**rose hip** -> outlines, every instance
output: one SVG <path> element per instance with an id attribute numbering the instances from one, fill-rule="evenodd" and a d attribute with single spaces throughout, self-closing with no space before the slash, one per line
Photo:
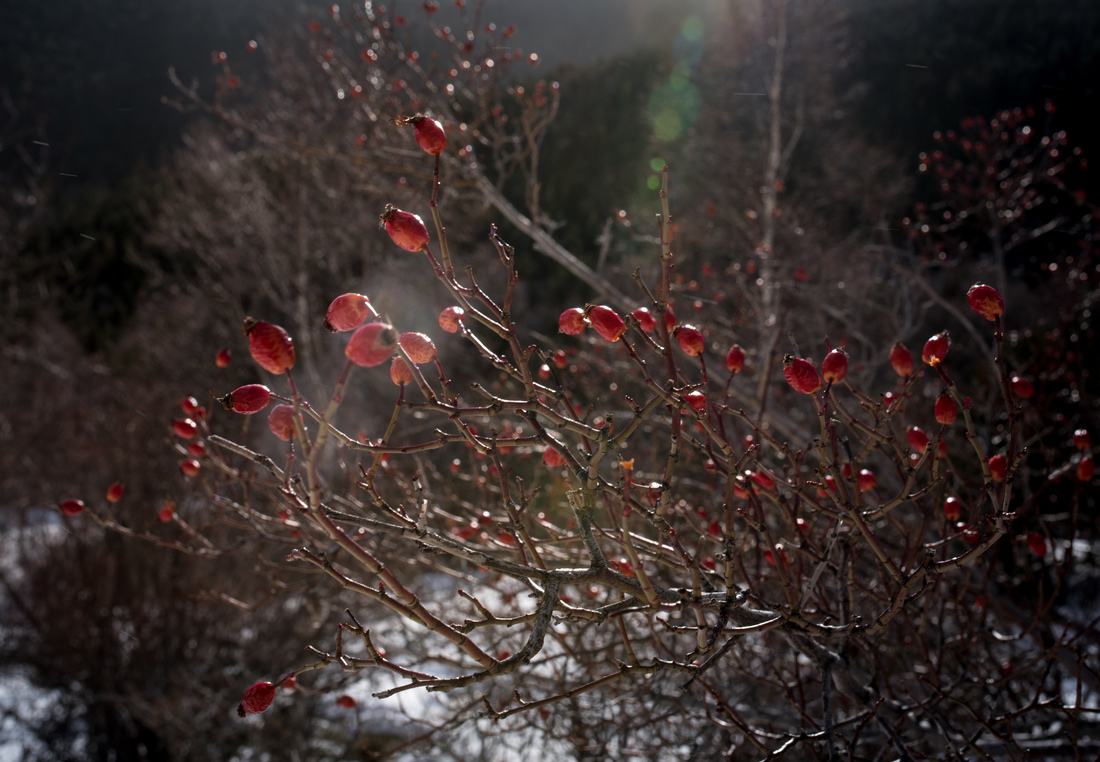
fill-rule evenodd
<path id="1" fill-rule="evenodd" d="M 271 397 L 270 391 L 266 386 L 259 384 L 249 384 L 240 387 L 219 400 L 225 409 L 248 415 L 258 413 L 267 406 Z"/>
<path id="2" fill-rule="evenodd" d="M 897 374 L 903 378 L 906 378 L 912 375 L 914 370 L 914 363 L 912 355 L 908 349 L 898 341 L 891 350 L 889 357 L 891 365 Z"/>
<path id="3" fill-rule="evenodd" d="M 415 127 L 414 132 L 417 143 L 427 154 L 438 155 L 444 151 L 447 141 L 444 129 L 440 122 L 432 118 L 417 114 L 409 120 Z"/>
<path id="4" fill-rule="evenodd" d="M 821 369 L 821 375 L 827 383 L 833 384 L 838 383 L 844 379 L 848 371 L 848 359 L 845 353 L 839 349 L 833 349 L 826 356 L 822 362 Z"/>
<path id="5" fill-rule="evenodd" d="M 380 225 L 384 226 L 392 241 L 401 248 L 409 251 L 416 252 L 425 248 L 430 240 L 427 229 L 422 220 L 418 215 L 395 208 L 391 205 L 387 204 L 384 211 L 380 216 Z"/>
<path id="6" fill-rule="evenodd" d="M 115 503 L 119 502 L 122 498 L 124 493 L 124 488 L 121 482 L 116 481 L 110 485 L 106 493 L 106 499 L 108 502 Z"/>
<path id="7" fill-rule="evenodd" d="M 285 441 L 289 441 L 297 435 L 294 418 L 294 410 L 292 405 L 288 404 L 281 404 L 274 407 L 269 414 L 268 419 L 268 426 L 272 433 L 279 438 Z"/>
<path id="8" fill-rule="evenodd" d="M 559 331 L 564 334 L 574 336 L 583 333 L 588 324 L 584 314 L 584 310 L 580 308 L 570 308 L 561 313 L 559 320 Z"/>
<path id="9" fill-rule="evenodd" d="M 698 356 L 702 354 L 705 349 L 705 340 L 701 331 L 694 326 L 686 324 L 677 327 L 674 331 L 674 335 L 681 349 L 690 356 Z"/>
<path id="10" fill-rule="evenodd" d="M 784 361 L 784 375 L 789 385 L 799 393 L 812 394 L 821 387 L 821 381 L 813 364 L 807 360 L 788 355 Z"/>
<path id="11" fill-rule="evenodd" d="M 426 334 L 414 332 L 405 332 L 398 339 L 398 343 L 401 348 L 408 356 L 411 361 L 416 364 L 422 364 L 430 362 L 437 356 L 437 351 L 433 342 Z"/>
<path id="12" fill-rule="evenodd" d="M 739 344 L 734 344 L 729 350 L 726 355 L 725 361 L 727 369 L 732 373 L 737 373 L 741 371 L 745 362 L 745 352 Z"/>
<path id="13" fill-rule="evenodd" d="M 189 439 L 195 436 L 198 430 L 197 424 L 191 418 L 173 420 L 173 429 L 176 435 L 184 439 Z"/>
<path id="14" fill-rule="evenodd" d="M 707 402 L 705 394 L 701 391 L 695 390 L 684 395 L 684 401 L 696 411 L 703 411 L 706 407 Z"/>
<path id="15" fill-rule="evenodd" d="M 565 458 L 557 450 L 548 447 L 543 452 L 542 458 L 545 465 L 551 468 L 559 468 L 565 464 Z"/>
<path id="16" fill-rule="evenodd" d="M 918 426 L 911 426 L 907 432 L 907 439 L 910 446 L 917 453 L 923 454 L 926 450 L 930 440 L 926 432 Z"/>
<path id="17" fill-rule="evenodd" d="M 337 297 L 329 306 L 326 315 L 324 326 L 328 331 L 335 332 L 350 331 L 358 327 L 367 319 L 377 315 L 366 296 L 355 293 L 347 293 Z"/>
<path id="18" fill-rule="evenodd" d="M 264 321 L 257 321 L 250 317 L 244 321 L 243 332 L 249 337 L 251 354 L 255 361 L 268 372 L 279 375 L 293 368 L 295 361 L 295 351 L 293 342 L 288 333 L 280 327 Z"/>
<path id="19" fill-rule="evenodd" d="M 378 322 L 373 322 L 362 326 L 353 333 L 345 349 L 345 355 L 354 363 L 363 367 L 374 367 L 387 361 L 392 354 L 397 344 L 398 333 L 389 324 Z"/>
<path id="20" fill-rule="evenodd" d="M 1076 472 L 1076 477 L 1079 482 L 1087 482 L 1092 479 L 1095 471 L 1095 464 L 1092 456 L 1088 455 L 1079 462 Z"/>
<path id="21" fill-rule="evenodd" d="M 926 364 L 933 365 L 942 362 L 945 358 L 950 345 L 950 338 L 947 332 L 944 331 L 929 338 L 925 344 L 922 353 L 922 359 Z"/>
<path id="22" fill-rule="evenodd" d="M 1031 532 L 1027 537 L 1027 543 L 1028 547 L 1035 556 L 1039 558 L 1044 558 L 1047 553 L 1047 544 L 1045 538 L 1039 532 Z"/>
<path id="23" fill-rule="evenodd" d="M 83 501 L 78 499 L 66 499 L 60 503 L 60 509 L 64 515 L 72 517 L 78 515 L 84 511 L 85 505 Z"/>
<path id="24" fill-rule="evenodd" d="M 953 399 L 946 393 L 942 393 L 936 400 L 934 408 L 936 421 L 941 424 L 948 425 L 953 424 L 957 417 L 957 406 Z"/>
<path id="25" fill-rule="evenodd" d="M 465 312 L 463 308 L 455 306 L 450 306 L 441 311 L 438 321 L 441 328 L 448 333 L 455 333 L 459 331 L 464 319 Z"/>
<path id="26" fill-rule="evenodd" d="M 637 322 L 642 331 L 647 333 L 651 333 L 656 329 L 657 325 L 656 319 L 647 307 L 641 307 L 634 310 L 631 315 Z"/>
<path id="27" fill-rule="evenodd" d="M 275 687 L 271 682 L 265 681 L 254 684 L 245 691 L 243 699 L 238 708 L 238 716 L 243 717 L 247 714 L 256 714 L 264 712 L 273 702 L 275 694 Z"/>
<path id="28" fill-rule="evenodd" d="M 1017 375 L 1013 374 L 1010 380 L 1011 389 L 1014 394 L 1022 399 L 1030 399 L 1034 394 L 1034 387 L 1031 382 Z"/>
<path id="29" fill-rule="evenodd" d="M 978 283 L 968 289 L 967 298 L 971 309 L 977 314 L 989 321 L 993 321 L 1002 315 L 1004 310 L 1003 298 L 997 290 L 990 286 Z"/>
<path id="30" fill-rule="evenodd" d="M 1005 455 L 1001 454 L 991 456 L 988 460 L 988 465 L 993 482 L 1002 482 L 1006 479 L 1007 465 L 1007 459 Z"/>
<path id="31" fill-rule="evenodd" d="M 593 328 L 601 337 L 610 342 L 617 342 L 625 332 L 625 322 L 611 307 L 601 306 L 590 307 L 587 317 Z"/>
<path id="32" fill-rule="evenodd" d="M 392 360 L 390 370 L 390 377 L 394 384 L 399 386 L 416 384 L 415 376 L 403 357 L 395 356 Z"/>
<path id="33" fill-rule="evenodd" d="M 947 521 L 953 523 L 960 520 L 962 511 L 962 502 L 957 498 L 953 497 L 949 497 L 945 499 L 943 507 L 944 516 Z"/>
<path id="34" fill-rule="evenodd" d="M 875 489 L 877 485 L 877 478 L 874 473 L 866 469 L 861 469 L 858 474 L 857 479 L 857 484 L 859 491 L 863 492 Z"/>

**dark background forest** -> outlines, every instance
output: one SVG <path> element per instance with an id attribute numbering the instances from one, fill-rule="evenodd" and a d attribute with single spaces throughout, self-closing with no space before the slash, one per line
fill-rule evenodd
<path id="1" fill-rule="evenodd" d="M 326 5 L 246 0 L 6 2 L 0 5 L 0 465 L 0 553 L 0 665 L 8 679 L 0 744 L 34 759 L 227 759 L 247 749 L 276 750 L 302 742 L 291 725 L 308 723 L 339 759 L 351 748 L 346 726 L 303 700 L 281 730 L 233 723 L 226 710 L 279 645 L 307 642 L 330 623 L 321 612 L 285 609 L 277 590 L 253 591 L 236 575 L 256 559 L 204 560 L 57 518 L 58 501 L 78 495 L 93 503 L 113 480 L 125 481 L 128 499 L 119 509 L 128 526 L 156 529 L 156 509 L 166 498 L 191 499 L 168 431 L 180 398 L 255 380 L 242 361 L 220 371 L 212 357 L 223 345 L 246 357 L 237 329 L 244 313 L 262 308 L 298 320 L 295 304 L 378 282 L 399 290 L 402 264 L 384 253 L 376 208 L 359 205 L 399 180 L 378 174 L 368 192 L 326 162 L 313 166 L 263 153 L 256 142 L 211 115 L 173 108 L 168 68 L 207 101 L 223 95 L 224 71 L 211 57 L 224 50 L 241 81 L 239 109 L 269 118 L 279 88 L 309 88 L 285 73 L 310 69 L 307 24 L 330 13 Z M 1055 3 L 1020 0 L 789 0 L 792 105 L 802 136 L 790 158 L 785 190 L 803 205 L 798 229 L 811 231 L 789 259 L 822 281 L 861 278 L 846 249 L 907 245 L 905 220 L 943 197 L 917 156 L 937 148 L 933 133 L 960 130 L 964 119 L 1031 107 L 1038 130 L 1063 132 L 1086 159 L 1100 154 L 1100 4 L 1084 0 Z M 751 255 L 751 246 L 734 243 L 720 220 L 740 217 L 752 192 L 738 188 L 758 152 L 769 35 L 736 23 L 768 2 L 598 0 L 485 2 L 484 18 L 517 28 L 512 43 L 541 57 L 537 68 L 517 64 L 502 85 L 560 81 L 560 110 L 544 136 L 541 211 L 556 239 L 602 273 L 624 282 L 649 230 L 616 226 L 602 255 L 600 240 L 621 208 L 632 220 L 652 218 L 652 178 L 664 162 L 673 168 L 672 204 L 685 234 L 685 273 Z M 1019 248 L 1007 264 L 1011 297 L 1032 318 L 1058 324 L 1050 267 L 1075 251 L 1067 236 Z M 546 286 L 525 295 L 529 329 L 551 334 L 562 303 L 582 303 L 592 292 L 542 260 L 530 267 Z M 314 108 L 296 120 L 273 116 L 268 127 L 309 143 L 342 128 L 350 155 L 355 134 L 331 94 L 299 95 Z M 1092 333 L 1083 331 L 1071 365 L 1087 408 L 1081 425 L 1097 422 Z M 494 220 L 524 252 L 521 236 L 475 202 L 463 200 L 455 237 L 473 247 Z M 308 268 L 272 242 L 293 237 L 279 218 L 287 207 L 302 217 L 312 235 Z M 1069 182 L 1083 205 L 1100 194 L 1096 176 L 1083 161 Z M 664 96 L 679 104 L 679 130 L 662 136 L 656 119 Z M 301 338 L 300 349 L 320 369 L 332 367 L 324 350 Z M 411 30 L 432 50 L 417 4 L 407 3 Z M 280 188 L 309 188 L 311 200 L 296 208 Z M 48 696 L 48 708 L 24 712 L 19 696 Z M 515 182 L 503 186 L 518 205 L 524 190 Z M 289 287 L 295 274 L 308 272 L 311 285 Z M 341 688 L 338 674 L 316 692 Z"/>

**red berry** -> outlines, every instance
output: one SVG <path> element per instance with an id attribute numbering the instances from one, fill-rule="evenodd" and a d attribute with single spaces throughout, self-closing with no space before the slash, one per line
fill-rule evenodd
<path id="1" fill-rule="evenodd" d="M 701 391 L 695 390 L 684 395 L 684 401 L 695 410 L 700 412 L 705 409 L 707 402 L 705 394 Z"/>
<path id="2" fill-rule="evenodd" d="M 438 321 L 441 328 L 447 332 L 451 333 L 455 333 L 459 331 L 464 319 L 465 312 L 463 308 L 455 306 L 450 306 L 441 311 Z"/>
<path id="3" fill-rule="evenodd" d="M 588 318 L 593 328 L 601 337 L 610 342 L 617 342 L 625 332 L 625 322 L 614 310 L 606 306 L 596 306 L 591 308 L 588 313 Z"/>
<path id="4" fill-rule="evenodd" d="M 912 375 L 914 370 L 914 364 L 912 356 L 908 349 L 898 341 L 891 350 L 889 357 L 890 363 L 897 374 L 903 378 L 906 378 Z"/>
<path id="5" fill-rule="evenodd" d="M 790 386 L 797 392 L 805 394 L 814 394 L 821 386 L 821 381 L 813 364 L 807 360 L 788 355 L 784 361 L 784 375 Z"/>
<path id="6" fill-rule="evenodd" d="M 180 469 L 183 474 L 189 477 L 195 476 L 200 472 L 201 466 L 197 460 L 191 459 L 187 459 L 180 462 Z"/>
<path id="7" fill-rule="evenodd" d="M 1095 471 L 1095 464 L 1092 456 L 1088 455 L 1079 462 L 1075 477 L 1081 482 L 1087 482 L 1091 480 Z"/>
<path id="8" fill-rule="evenodd" d="M 198 427 L 196 423 L 189 418 L 185 419 L 178 419 L 173 422 L 173 429 L 176 435 L 184 439 L 190 439 L 197 433 Z"/>
<path id="9" fill-rule="evenodd" d="M 978 283 L 972 286 L 968 291 L 967 296 L 970 307 L 976 313 L 987 320 L 992 321 L 1003 314 L 1004 308 L 1003 299 L 998 291 L 990 286 Z"/>
<path id="10" fill-rule="evenodd" d="M 372 322 L 360 327 L 354 332 L 345 349 L 345 355 L 354 363 L 363 367 L 374 367 L 387 361 L 392 354 L 397 343 L 398 334 L 389 324 L 378 322 Z"/>
<path id="11" fill-rule="evenodd" d="M 243 717 L 247 714 L 256 714 L 264 712 L 273 702 L 275 694 L 275 687 L 271 682 L 265 681 L 254 684 L 245 691 L 243 699 L 238 708 L 238 715 Z"/>
<path id="12" fill-rule="evenodd" d="M 963 522 L 958 522 L 956 525 L 956 529 L 961 535 L 963 540 L 971 544 L 975 544 L 980 540 L 979 531 L 967 523 Z"/>
<path id="13" fill-rule="evenodd" d="M 702 564 L 703 567 L 710 571 L 715 571 L 717 566 L 714 558 L 709 556 L 703 559 Z"/>
<path id="14" fill-rule="evenodd" d="M 124 488 L 121 482 L 115 482 L 111 484 L 106 493 L 106 500 L 111 503 L 117 503 L 122 499 L 124 492 Z"/>
<path id="15" fill-rule="evenodd" d="M 290 676 L 282 682 L 280 687 L 289 692 L 295 690 L 298 684 L 296 677 Z"/>
<path id="16" fill-rule="evenodd" d="M 555 364 L 559 369 L 565 369 L 568 365 L 568 358 L 563 350 L 556 350 L 553 356 L 553 360 Z"/>
<path id="17" fill-rule="evenodd" d="M 380 216 L 380 224 L 384 226 L 392 241 L 400 247 L 408 251 L 419 251 L 426 247 L 429 242 L 429 235 L 426 227 L 420 217 L 412 213 L 397 209 L 391 205 L 386 205 L 384 212 Z"/>
<path id="18" fill-rule="evenodd" d="M 250 384 L 240 387 L 219 400 L 226 409 L 243 414 L 253 414 L 261 411 L 268 405 L 271 396 L 270 391 L 266 386 L 259 384 Z"/>
<path id="19" fill-rule="evenodd" d="M 1032 553 L 1039 558 L 1044 558 L 1047 553 L 1047 544 L 1045 538 L 1039 532 L 1031 532 L 1027 537 L 1027 544 Z"/>
<path id="20" fill-rule="evenodd" d="M 677 323 L 677 319 L 673 311 L 671 303 L 670 305 L 666 305 L 665 316 L 665 323 L 667 330 L 671 333 L 674 329 Z"/>
<path id="21" fill-rule="evenodd" d="M 693 326 L 685 324 L 677 327 L 674 332 L 675 337 L 681 349 L 690 356 L 698 356 L 702 354 L 705 349 L 705 340 L 700 330 Z"/>
<path id="22" fill-rule="evenodd" d="M 646 333 L 652 333 L 657 327 L 656 319 L 647 307 L 641 307 L 634 310 L 631 315 L 638 323 L 639 327 Z"/>
<path id="23" fill-rule="evenodd" d="M 953 523 L 960 520 L 962 511 L 962 503 L 958 498 L 952 497 L 948 497 L 945 501 L 943 507 L 944 516 L 947 521 Z"/>
<path id="24" fill-rule="evenodd" d="M 192 396 L 189 396 L 181 400 L 180 406 L 185 415 L 189 417 L 193 417 L 196 411 L 200 409 L 197 399 Z"/>
<path id="25" fill-rule="evenodd" d="M 925 344 L 922 353 L 922 361 L 930 365 L 941 362 L 945 359 L 947 353 L 950 345 L 950 339 L 948 333 L 945 331 L 931 337 Z"/>
<path id="26" fill-rule="evenodd" d="M 898 398 L 891 392 L 886 392 L 883 396 L 883 402 L 885 409 L 889 410 L 895 400 Z"/>
<path id="27" fill-rule="evenodd" d="M 988 465 L 993 482 L 1002 482 L 1006 479 L 1007 465 L 1007 459 L 1005 455 L 1001 454 L 997 454 L 988 458 Z"/>
<path id="28" fill-rule="evenodd" d="M 588 324 L 582 308 L 570 308 L 561 313 L 559 320 L 559 331 L 567 335 L 579 335 L 584 332 Z"/>
<path id="29" fill-rule="evenodd" d="M 610 562 L 618 567 L 618 571 L 625 576 L 631 578 L 635 577 L 635 571 L 631 562 L 626 557 L 620 557 L 618 560 Z"/>
<path id="30" fill-rule="evenodd" d="M 565 463 L 565 458 L 557 450 L 548 447 L 543 452 L 543 461 L 545 465 L 551 468 L 557 468 L 563 466 Z"/>
<path id="31" fill-rule="evenodd" d="M 925 431 L 919 427 L 915 426 L 911 426 L 907 432 L 907 439 L 910 446 L 915 452 L 922 454 L 924 453 L 930 441 L 929 437 Z"/>
<path id="32" fill-rule="evenodd" d="M 390 377 L 394 384 L 399 386 L 416 384 L 416 378 L 403 357 L 394 356 L 391 363 L 390 372 Z"/>
<path id="33" fill-rule="evenodd" d="M 1092 446 L 1091 437 L 1087 429 L 1082 428 L 1074 431 L 1073 437 L 1073 441 L 1076 448 L 1081 451 L 1085 451 L 1090 450 Z"/>
<path id="34" fill-rule="evenodd" d="M 294 417 L 294 410 L 292 405 L 288 404 L 281 404 L 274 407 L 269 414 L 268 419 L 269 428 L 273 434 L 284 441 L 288 441 L 294 438 L 297 434 Z"/>
<path id="35" fill-rule="evenodd" d="M 66 499 L 60 503 L 60 509 L 65 516 L 75 516 L 84 511 L 85 505 L 83 501 L 78 499 Z"/>
<path id="36" fill-rule="evenodd" d="M 345 694 L 341 694 L 336 700 L 337 705 L 343 708 L 354 709 L 357 705 L 356 701 L 352 696 Z"/>
<path id="37" fill-rule="evenodd" d="M 772 490 L 775 486 L 774 480 L 766 473 L 762 471 L 755 472 L 751 471 L 745 471 L 746 475 L 750 477 L 757 485 L 766 490 Z"/>
<path id="38" fill-rule="evenodd" d="M 188 443 L 187 448 L 188 452 L 195 457 L 205 457 L 207 453 L 205 445 L 200 441 L 195 441 Z"/>
<path id="39" fill-rule="evenodd" d="M 941 424 L 948 425 L 953 424 L 957 417 L 957 406 L 953 399 L 946 393 L 942 393 L 936 400 L 934 408 L 936 421 Z"/>
<path id="40" fill-rule="evenodd" d="M 167 500 L 158 512 L 158 519 L 163 523 L 167 523 L 173 520 L 176 512 L 176 506 L 171 500 Z"/>
<path id="41" fill-rule="evenodd" d="M 875 489 L 877 485 L 877 478 L 874 473 L 866 469 L 861 469 L 858 474 L 857 480 L 857 484 L 859 491 L 863 492 Z"/>
<path id="42" fill-rule="evenodd" d="M 278 375 L 290 370 L 295 365 L 295 352 L 293 342 L 285 330 L 280 327 L 264 321 L 257 321 L 247 317 L 242 331 L 249 336 L 251 354 L 255 361 L 268 372 Z"/>
<path id="43" fill-rule="evenodd" d="M 729 350 L 726 355 L 725 361 L 727 369 L 732 373 L 736 373 L 741 371 L 744 365 L 745 359 L 745 353 L 739 344 L 734 344 Z"/>
<path id="44" fill-rule="evenodd" d="M 821 374 L 825 381 L 831 384 L 838 383 L 844 379 L 848 371 L 848 359 L 845 353 L 839 349 L 833 349 L 826 356 L 822 362 L 821 369 Z"/>
<path id="45" fill-rule="evenodd" d="M 221 348 L 217 353 L 215 359 L 215 363 L 218 368 L 227 368 L 231 362 L 232 354 L 228 348 Z"/>
<path id="46" fill-rule="evenodd" d="M 415 126 L 415 137 L 418 144 L 426 153 L 433 155 L 438 155 L 444 151 L 447 142 L 445 132 L 441 123 L 432 118 L 418 115 L 412 118 L 412 122 Z"/>
<path id="47" fill-rule="evenodd" d="M 402 349 L 413 363 L 418 364 L 428 363 L 435 359 L 437 352 L 435 345 L 426 334 L 414 332 L 405 332 L 398 339 L 398 343 Z"/>
<path id="48" fill-rule="evenodd" d="M 335 298 L 328 308 L 323 327 L 332 332 L 350 331 L 358 327 L 367 319 L 377 315 L 366 296 L 355 293 L 347 293 Z"/>
<path id="49" fill-rule="evenodd" d="M 1010 378 L 1011 390 L 1015 395 L 1023 399 L 1030 399 L 1034 394 L 1034 387 L 1031 382 L 1015 374 Z"/>

